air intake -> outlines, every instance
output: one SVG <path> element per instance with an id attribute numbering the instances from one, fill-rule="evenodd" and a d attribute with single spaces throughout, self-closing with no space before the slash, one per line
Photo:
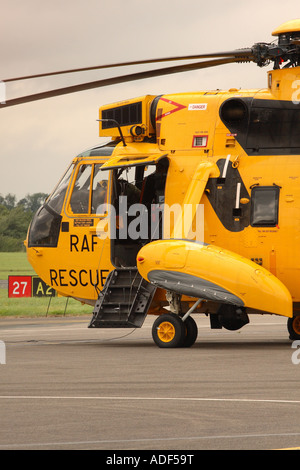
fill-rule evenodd
<path id="1" fill-rule="evenodd" d="M 120 126 L 127 126 L 137 124 L 142 124 L 142 101 L 126 105 L 104 110 L 102 110 L 102 120 L 110 120 L 102 122 L 102 129 L 109 129 L 117 126 L 112 121 L 118 122 Z"/>
<path id="2" fill-rule="evenodd" d="M 106 137 L 119 138 L 120 134 L 119 129 L 120 129 L 125 139 L 128 137 L 135 140 L 143 140 L 145 137 L 149 137 L 155 135 L 155 130 L 150 120 L 150 110 L 151 104 L 155 96 L 149 95 L 104 106 L 99 109 L 99 133 L 100 137 Z M 140 132 L 136 132 L 140 129 L 133 129 L 137 126 L 141 126 Z"/>

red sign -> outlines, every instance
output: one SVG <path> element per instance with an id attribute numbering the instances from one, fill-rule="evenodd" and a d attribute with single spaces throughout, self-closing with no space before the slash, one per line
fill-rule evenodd
<path id="1" fill-rule="evenodd" d="M 31 297 L 32 293 L 32 276 L 8 276 L 8 298 L 27 297 Z"/>

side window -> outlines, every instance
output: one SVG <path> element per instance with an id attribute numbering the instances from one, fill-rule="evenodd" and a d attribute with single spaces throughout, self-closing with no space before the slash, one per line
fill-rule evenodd
<path id="1" fill-rule="evenodd" d="M 105 170 L 101 171 L 102 164 L 96 164 L 94 167 L 93 183 L 92 190 L 92 196 L 91 213 L 95 214 L 99 214 L 103 213 L 107 210 L 105 206 L 107 203 L 108 193 L 109 171 Z"/>
<path id="2" fill-rule="evenodd" d="M 72 192 L 69 205 L 69 208 L 73 214 L 103 214 L 105 211 L 105 206 L 102 205 L 107 203 L 107 202 L 109 171 L 101 171 L 102 164 L 81 164 L 78 170 L 75 183 Z"/>
<path id="3" fill-rule="evenodd" d="M 92 171 L 92 165 L 81 165 L 79 168 L 70 201 L 70 206 L 73 213 L 78 214 L 87 214 L 89 211 L 89 205 L 90 183 Z"/>
<path id="4" fill-rule="evenodd" d="M 251 225 L 255 227 L 264 227 L 262 226 L 273 227 L 278 224 L 279 186 L 259 186 L 252 189 L 251 198 Z"/>

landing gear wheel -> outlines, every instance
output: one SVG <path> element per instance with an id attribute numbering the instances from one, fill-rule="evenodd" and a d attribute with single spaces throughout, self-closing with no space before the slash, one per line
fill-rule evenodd
<path id="1" fill-rule="evenodd" d="M 194 319 L 190 316 L 189 315 L 184 322 L 185 328 L 186 328 L 186 332 L 185 337 L 183 341 L 182 347 L 191 347 L 195 342 L 197 338 L 198 334 L 198 328 L 196 323 Z"/>
<path id="2" fill-rule="evenodd" d="M 288 331 L 290 335 L 290 339 L 293 340 L 295 340 L 300 339 L 300 316 L 295 316 L 291 318 L 288 318 L 287 325 Z"/>
<path id="3" fill-rule="evenodd" d="M 171 313 L 167 313 L 159 316 L 154 322 L 152 329 L 152 336 L 155 343 L 161 348 L 174 348 L 179 347 L 183 344 L 186 334 L 186 328 L 181 318 L 176 314 Z"/>

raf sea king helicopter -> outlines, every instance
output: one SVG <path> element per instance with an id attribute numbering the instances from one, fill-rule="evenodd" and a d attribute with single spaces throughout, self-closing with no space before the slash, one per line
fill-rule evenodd
<path id="1" fill-rule="evenodd" d="M 191 59 L 198 60 L 189 64 L 155 69 L 91 82 L 7 101 L 2 108 L 50 97 L 113 84 L 232 63 L 254 62 L 260 67 L 272 64 L 272 68 L 267 72 L 267 88 L 256 90 L 218 90 L 155 96 L 149 95 L 99 107 L 99 136 L 109 138 L 108 143 L 92 148 L 76 157 L 52 193 L 35 215 L 29 228 L 26 244 L 28 258 L 36 273 L 59 293 L 94 306 L 89 328 L 136 328 L 142 326 L 147 314 L 154 314 L 152 334 L 155 344 L 164 348 L 191 346 L 197 338 L 197 325 L 191 314 L 204 314 L 209 316 L 211 328 L 239 329 L 248 323 L 252 314 L 274 314 L 286 317 L 290 339 L 300 339 L 300 20 L 294 20 L 283 24 L 273 32 L 276 43 L 258 43 L 250 48 L 218 53 L 113 64 L 89 68 L 107 68 Z M 89 69 L 77 69 L 12 79 L 27 79 Z"/>

